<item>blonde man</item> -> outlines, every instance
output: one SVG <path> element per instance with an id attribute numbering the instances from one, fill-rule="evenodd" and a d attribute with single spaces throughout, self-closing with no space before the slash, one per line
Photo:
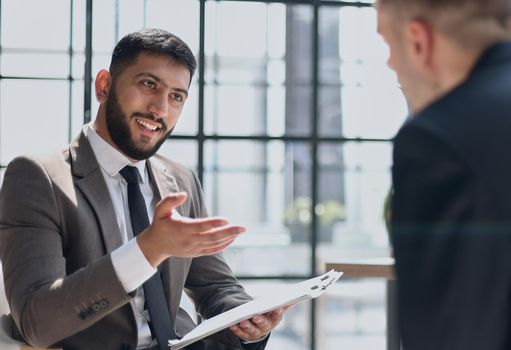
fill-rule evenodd
<path id="1" fill-rule="evenodd" d="M 511 4 L 510 0 L 378 0 L 377 5 L 379 31 L 390 47 L 389 66 L 395 70 L 412 111 L 412 116 L 399 131 L 394 142 L 392 221 L 392 240 L 397 268 L 400 321 L 403 348 L 407 350 L 474 349 L 511 349 L 511 177 L 511 166 L 505 154 L 511 147 L 511 49 L 509 23 Z"/>

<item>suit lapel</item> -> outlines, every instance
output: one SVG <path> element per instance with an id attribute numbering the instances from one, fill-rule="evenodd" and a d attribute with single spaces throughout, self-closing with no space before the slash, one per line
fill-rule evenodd
<path id="1" fill-rule="evenodd" d="M 72 142 L 69 148 L 70 154 L 72 171 L 75 178 L 75 183 L 89 203 L 99 223 L 101 234 L 107 254 L 111 252 L 122 244 L 122 240 L 115 213 L 108 189 L 104 180 L 101 170 L 92 150 L 91 146 L 83 132 L 81 132 L 77 139 Z"/>
<path id="2" fill-rule="evenodd" d="M 169 173 L 169 171 L 159 164 L 156 160 L 152 159 L 147 160 L 149 174 L 153 182 L 156 186 L 156 193 L 159 197 L 158 199 L 160 200 L 164 197 L 172 193 L 179 192 L 179 190 L 175 177 Z"/>
<path id="3" fill-rule="evenodd" d="M 190 259 L 171 257 L 162 263 L 161 267 L 163 279 L 163 285 L 167 296 L 170 296 L 170 305 L 171 319 L 175 321 L 178 312 L 182 291 L 186 276 Z M 166 196 L 180 191 L 175 177 L 171 174 L 169 170 L 163 167 L 156 159 L 152 158 L 147 160 L 149 174 L 153 182 L 155 190 L 155 195 L 158 195 L 158 201 Z M 178 209 L 178 213 L 183 214 L 182 209 Z"/>

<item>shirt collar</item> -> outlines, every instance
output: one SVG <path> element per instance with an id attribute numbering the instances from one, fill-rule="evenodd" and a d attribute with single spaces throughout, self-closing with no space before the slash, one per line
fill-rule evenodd
<path id="1" fill-rule="evenodd" d="M 89 142 L 100 166 L 106 173 L 113 177 L 117 175 L 125 166 L 129 165 L 137 167 L 143 184 L 145 183 L 148 175 L 146 169 L 146 160 L 142 160 L 137 162 L 132 162 L 124 155 L 107 142 L 93 129 L 90 123 L 83 126 L 83 131 Z"/>

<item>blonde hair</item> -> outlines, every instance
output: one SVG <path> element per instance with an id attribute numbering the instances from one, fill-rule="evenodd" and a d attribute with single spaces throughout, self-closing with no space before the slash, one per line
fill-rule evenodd
<path id="1" fill-rule="evenodd" d="M 378 0 L 377 6 L 383 9 L 389 8 L 398 15 L 398 19 L 403 21 L 412 20 L 421 20 L 431 24 L 439 31 L 467 49 L 480 49 L 500 41 L 511 40 L 511 0 Z"/>

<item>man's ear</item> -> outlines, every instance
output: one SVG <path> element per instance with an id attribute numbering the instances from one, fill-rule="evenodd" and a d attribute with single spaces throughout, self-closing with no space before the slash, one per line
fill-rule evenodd
<path id="1" fill-rule="evenodd" d="M 107 70 L 103 69 L 98 72 L 98 73 L 95 80 L 95 89 L 96 97 L 99 103 L 101 104 L 105 102 L 106 102 L 110 88 L 111 88 L 112 80 L 111 74 Z"/>
<path id="2" fill-rule="evenodd" d="M 432 68 L 434 48 L 434 34 L 431 25 L 421 20 L 413 20 L 408 25 L 406 33 L 410 57 L 419 69 L 428 71 Z"/>

